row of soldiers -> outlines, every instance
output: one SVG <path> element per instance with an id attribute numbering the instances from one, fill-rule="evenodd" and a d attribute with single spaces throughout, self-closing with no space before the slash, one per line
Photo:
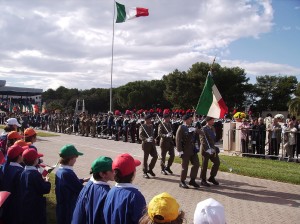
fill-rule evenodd
<path id="1" fill-rule="evenodd" d="M 141 143 L 138 134 L 140 126 L 144 123 L 145 114 L 137 114 L 129 112 L 122 115 L 117 113 L 114 114 L 110 112 L 106 114 L 102 113 L 97 115 L 93 114 L 89 115 L 84 112 L 78 115 L 64 114 L 54 114 L 48 116 L 48 122 L 49 131 L 70 134 L 74 133 L 77 135 L 84 136 L 88 137 L 88 136 L 101 138 L 105 138 L 111 140 L 128 142 L 135 143 Z M 157 142 L 158 140 L 158 126 L 161 121 L 161 117 L 159 115 L 155 115 L 152 120 L 155 131 L 155 136 Z M 178 127 L 182 122 L 180 118 L 174 117 L 172 123 L 172 127 L 174 136 Z"/>
<path id="2" fill-rule="evenodd" d="M 144 124 L 144 119 L 147 114 L 143 113 L 134 113 L 131 111 L 127 110 L 123 115 L 119 111 L 104 113 L 92 114 L 88 114 L 85 112 L 78 114 L 59 113 L 39 114 L 19 115 L 18 120 L 22 126 L 21 129 L 25 129 L 29 127 L 34 127 L 53 132 L 69 134 L 75 134 L 79 136 L 94 137 L 103 138 L 111 140 L 135 143 L 142 143 L 138 136 L 141 124 Z M 161 122 L 163 113 L 159 114 L 152 113 L 152 122 L 154 129 L 154 135 L 157 145 L 159 144 L 158 127 Z M 171 113 L 171 119 L 173 135 L 175 136 L 177 130 L 180 124 L 182 124 L 181 114 L 175 113 Z M 215 127 L 217 131 L 217 138 L 220 139 L 222 131 L 222 122 L 217 122 Z M 194 125 L 195 125 L 201 121 L 202 117 L 195 116 Z"/>

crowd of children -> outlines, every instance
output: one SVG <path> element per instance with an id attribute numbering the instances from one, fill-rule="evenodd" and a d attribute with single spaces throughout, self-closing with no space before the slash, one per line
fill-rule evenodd
<path id="1" fill-rule="evenodd" d="M 73 170 L 77 157 L 83 155 L 74 145 L 68 144 L 59 149 L 59 166 L 55 176 L 56 212 L 56 219 L 58 224 L 90 224 L 94 223 L 123 224 L 139 223 L 143 224 L 158 223 L 166 223 L 177 224 L 186 223 L 185 214 L 181 209 L 176 199 L 166 192 L 155 196 L 148 205 L 141 191 L 133 184 L 136 174 L 136 167 L 142 163 L 126 153 L 118 155 L 114 160 L 108 157 L 102 156 L 93 161 L 91 165 L 91 178 L 79 179 Z M 18 123 L 13 121 L 6 130 L 7 148 L 1 150 L 0 157 L 1 166 L 0 175 L 0 191 L 11 193 L 0 208 L 0 223 L 8 224 L 42 224 L 47 223 L 46 202 L 44 195 L 50 193 L 51 185 L 48 176 L 42 175 L 38 168 L 41 164 L 43 155 L 31 144 L 37 140 L 35 130 L 30 128 L 24 132 L 25 138 L 17 132 Z M 218 202 L 211 198 L 198 204 L 195 211 L 194 224 L 207 223 L 225 223 L 224 207 Z M 115 181 L 116 185 L 110 188 L 108 181 Z"/>

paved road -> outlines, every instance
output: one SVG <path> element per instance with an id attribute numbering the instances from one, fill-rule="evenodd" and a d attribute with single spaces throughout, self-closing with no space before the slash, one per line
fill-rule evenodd
<path id="1" fill-rule="evenodd" d="M 148 202 L 157 194 L 164 192 L 168 192 L 176 198 L 186 214 L 187 223 L 192 223 L 194 210 L 198 202 L 210 197 L 216 199 L 225 206 L 226 218 L 228 224 L 237 223 L 290 223 L 300 223 L 300 186 L 259 179 L 241 176 L 231 173 L 219 172 L 217 178 L 221 182 L 220 186 L 213 186 L 209 188 L 191 189 L 182 189 L 178 187 L 179 182 L 180 164 L 174 164 L 172 168 L 174 175 L 163 176 L 160 172 L 159 160 L 156 165 L 155 170 L 157 177 L 147 180 L 142 178 L 142 168 L 138 166 L 136 178 L 133 183 L 138 186 Z M 62 134 L 56 137 L 39 138 L 35 144 L 40 152 L 45 154 L 44 160 L 46 164 L 55 164 L 59 158 L 58 153 L 60 148 L 66 144 L 73 144 L 85 155 L 78 158 L 74 168 L 79 177 L 88 177 L 89 173 L 90 165 L 94 159 L 100 156 L 108 156 L 113 158 L 120 153 L 129 153 L 138 159 L 142 160 L 142 154 L 141 145 L 101 139 Z"/>

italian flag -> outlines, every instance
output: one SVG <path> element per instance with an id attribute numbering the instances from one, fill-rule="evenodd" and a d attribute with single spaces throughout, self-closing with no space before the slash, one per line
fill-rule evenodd
<path id="1" fill-rule="evenodd" d="M 197 114 L 209 116 L 215 118 L 224 118 L 224 115 L 227 113 L 228 109 L 223 99 L 214 82 L 210 71 L 207 76 L 207 77 L 204 88 L 201 94 L 196 108 L 196 112 Z"/>
<path id="2" fill-rule="evenodd" d="M 137 7 L 128 9 L 124 7 L 126 6 L 121 4 L 117 2 L 116 1 L 117 15 L 116 23 L 121 23 L 126 21 L 127 20 L 143 16 L 149 16 L 149 13 L 147 8 L 143 8 Z"/>

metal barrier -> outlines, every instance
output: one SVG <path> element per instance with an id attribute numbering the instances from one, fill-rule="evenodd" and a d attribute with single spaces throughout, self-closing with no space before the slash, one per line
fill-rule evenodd
<path id="1" fill-rule="evenodd" d="M 262 131 L 255 129 L 234 129 L 236 128 L 227 130 L 227 150 L 224 146 L 224 150 L 229 151 L 234 151 L 235 154 L 242 154 L 242 156 L 265 158 L 278 159 L 291 161 L 296 158 L 298 159 L 300 154 L 300 131 L 295 132 L 287 131 L 280 131 L 280 139 L 275 138 L 274 136 L 270 136 L 271 132 L 268 130 Z"/>

